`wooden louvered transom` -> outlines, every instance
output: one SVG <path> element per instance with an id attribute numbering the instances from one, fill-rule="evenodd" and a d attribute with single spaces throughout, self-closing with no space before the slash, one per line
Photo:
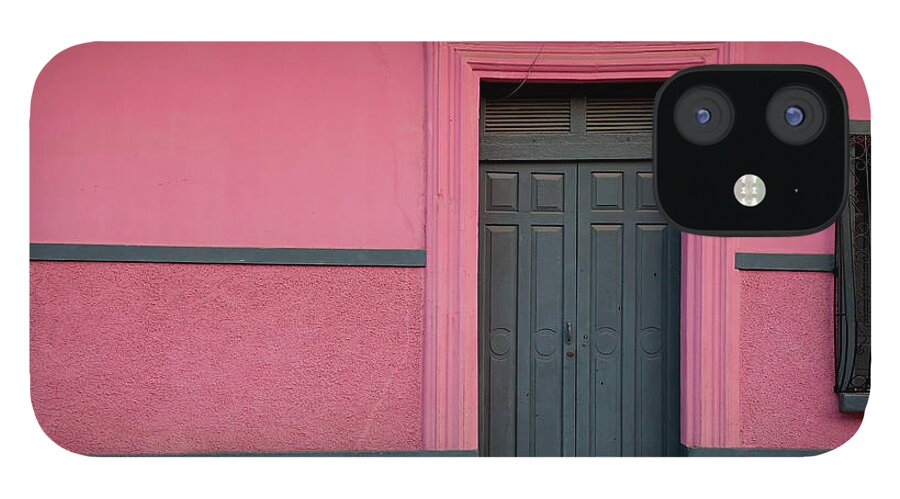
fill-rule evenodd
<path id="1" fill-rule="evenodd" d="M 511 98 L 507 99 L 486 100 L 484 108 L 484 132 L 489 133 L 568 133 L 571 128 L 571 98 Z"/>
<path id="2" fill-rule="evenodd" d="M 586 132 L 591 133 L 614 133 L 651 132 L 653 127 L 653 98 L 633 97 L 631 98 L 588 98 L 586 109 Z"/>
<path id="3" fill-rule="evenodd" d="M 562 84 L 537 82 L 515 83 L 486 82 L 481 85 L 479 116 L 480 130 L 478 155 L 481 161 L 582 160 L 648 160 L 652 158 L 653 99 L 659 87 L 660 82 L 627 82 Z"/>

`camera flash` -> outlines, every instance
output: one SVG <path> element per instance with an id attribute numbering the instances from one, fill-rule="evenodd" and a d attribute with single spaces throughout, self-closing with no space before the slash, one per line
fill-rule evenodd
<path id="1" fill-rule="evenodd" d="M 738 202 L 747 207 L 754 207 L 758 205 L 764 200 L 766 193 L 766 189 L 765 184 L 761 178 L 752 174 L 746 174 L 737 179 L 734 185 L 734 195 Z"/>

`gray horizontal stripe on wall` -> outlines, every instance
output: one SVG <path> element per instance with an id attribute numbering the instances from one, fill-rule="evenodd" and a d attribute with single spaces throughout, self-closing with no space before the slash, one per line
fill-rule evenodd
<path id="1" fill-rule="evenodd" d="M 839 410 L 842 412 L 852 413 L 853 412 L 864 412 L 866 408 L 869 396 L 869 393 L 838 393 L 839 405 Z"/>
<path id="2" fill-rule="evenodd" d="M 195 263 L 291 265 L 358 266 L 424 267 L 426 263 L 425 250 L 379 249 L 346 249 L 211 247 L 145 246 L 117 245 L 61 244 L 33 243 L 30 247 L 30 259 L 41 261 L 143 262 L 148 263 Z"/>
<path id="3" fill-rule="evenodd" d="M 801 271 L 809 271 L 832 272 L 835 267 L 835 259 L 833 254 L 780 254 L 758 253 L 735 253 L 735 268 L 742 270 Z"/>
<path id="4" fill-rule="evenodd" d="M 870 135 L 871 124 L 870 120 L 849 120 L 849 133 L 852 135 Z"/>
<path id="5" fill-rule="evenodd" d="M 685 447 L 685 456 L 690 457 L 800 457 L 813 456 L 823 454 L 829 451 L 829 449 L 791 449 L 787 448 L 783 449 L 769 448 L 711 448 Z"/>

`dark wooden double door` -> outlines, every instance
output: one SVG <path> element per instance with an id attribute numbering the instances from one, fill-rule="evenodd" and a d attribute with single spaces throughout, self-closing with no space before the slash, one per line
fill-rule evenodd
<path id="1" fill-rule="evenodd" d="M 651 165 L 649 161 L 606 161 L 598 162 L 483 162 L 480 167 L 480 260 L 479 291 L 480 449 L 483 456 L 570 456 L 669 455 L 677 453 L 679 442 L 679 386 L 678 379 L 680 234 L 658 213 L 654 198 Z"/>

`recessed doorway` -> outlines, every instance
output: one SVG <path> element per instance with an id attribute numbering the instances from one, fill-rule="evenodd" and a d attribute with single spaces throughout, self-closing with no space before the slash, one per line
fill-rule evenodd
<path id="1" fill-rule="evenodd" d="M 667 223 L 655 205 L 651 161 L 652 108 L 657 83 L 548 85 L 486 84 L 482 86 L 479 157 L 479 448 L 483 456 L 658 456 L 679 453 L 679 381 L 680 233 Z"/>

